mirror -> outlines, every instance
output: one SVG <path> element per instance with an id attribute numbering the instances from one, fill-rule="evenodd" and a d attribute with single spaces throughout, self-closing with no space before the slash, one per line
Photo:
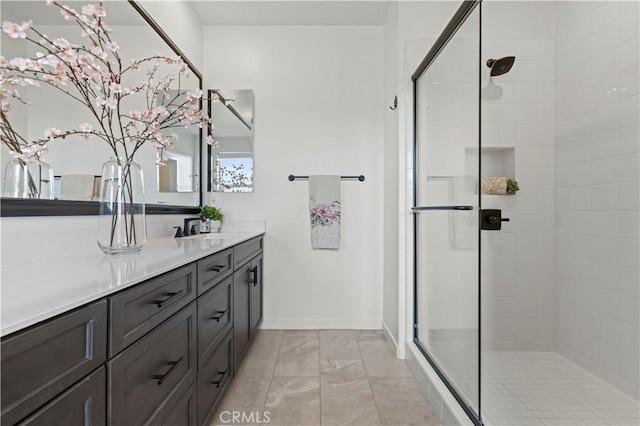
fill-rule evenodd
<path id="1" fill-rule="evenodd" d="M 41 157 L 51 166 L 52 192 L 40 191 L 36 197 L 3 188 L 3 215 L 5 215 L 5 204 L 11 205 L 15 198 L 37 198 L 38 208 L 50 214 L 80 214 L 66 209 L 80 201 L 96 201 L 96 184 L 99 180 L 103 163 L 115 155 L 107 143 L 97 137 L 84 138 L 79 135 L 70 135 L 62 139 L 55 139 L 47 143 L 48 151 Z M 145 143 L 135 154 L 135 160 L 143 167 L 147 212 L 182 213 L 185 207 L 199 207 L 201 198 L 201 174 L 202 130 L 195 125 L 187 128 L 181 126 L 170 129 L 178 138 L 172 148 L 165 151 L 164 167 L 157 165 L 157 150 L 152 143 Z M 180 79 L 180 91 L 202 88 L 201 75 L 144 10 L 133 1 L 114 1 L 103 2 L 106 12 L 105 22 L 112 30 L 111 37 L 119 46 L 117 51 L 123 61 L 146 58 L 155 54 L 175 58 L 181 57 L 191 70 L 189 77 Z M 13 104 L 9 116 L 13 127 L 28 140 L 35 140 L 43 137 L 45 130 L 50 128 L 67 129 L 77 128 L 80 123 L 93 123 L 87 107 L 75 102 L 56 88 L 42 86 L 21 89 L 21 95 L 29 102 L 28 106 Z M 86 46 L 86 39 L 81 37 L 79 27 L 75 22 L 65 20 L 57 7 L 47 6 L 45 1 L 9 1 L 3 0 L 0 4 L 3 21 L 21 22 L 32 20 L 32 27 L 52 37 L 63 37 L 73 43 Z M 0 52 L 7 60 L 16 57 L 34 57 L 38 47 L 21 38 L 11 38 L 3 31 Z M 7 147 L 1 144 L 0 178 L 4 184 L 7 166 L 12 158 Z M 147 111 L 146 99 L 132 95 L 126 109 Z M 142 63 L 140 72 L 131 74 L 136 82 L 145 80 L 146 69 Z M 160 106 L 176 92 L 170 91 L 163 96 L 158 96 L 153 105 Z M 161 65 L 158 74 L 169 72 L 169 65 Z M 71 3 L 70 6 L 80 9 L 81 5 Z M 153 206 L 164 206 L 154 210 Z M 171 87 L 178 87 L 175 81 Z M 171 68 L 172 75 L 176 68 Z"/>
<path id="2" fill-rule="evenodd" d="M 215 192 L 253 192 L 254 184 L 254 166 L 253 153 L 254 133 L 253 129 L 254 99 L 253 91 L 249 89 L 209 90 L 209 113 L 215 126 L 211 135 L 213 140 L 209 147 L 209 186 L 209 190 Z"/>

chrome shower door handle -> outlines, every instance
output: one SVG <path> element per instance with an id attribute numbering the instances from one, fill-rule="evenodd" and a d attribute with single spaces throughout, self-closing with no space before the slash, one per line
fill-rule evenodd
<path id="1" fill-rule="evenodd" d="M 452 205 L 450 206 L 415 206 L 411 209 L 414 214 L 423 211 L 431 211 L 448 210 L 469 211 L 473 210 L 473 206 L 467 205 Z"/>

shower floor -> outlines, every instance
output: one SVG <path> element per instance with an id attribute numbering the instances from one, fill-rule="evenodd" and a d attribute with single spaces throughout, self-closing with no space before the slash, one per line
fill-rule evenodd
<path id="1" fill-rule="evenodd" d="M 482 405 L 483 417 L 486 424 L 501 425 L 640 425 L 640 403 L 562 356 L 554 352 L 541 352 L 493 351 L 482 353 Z"/>

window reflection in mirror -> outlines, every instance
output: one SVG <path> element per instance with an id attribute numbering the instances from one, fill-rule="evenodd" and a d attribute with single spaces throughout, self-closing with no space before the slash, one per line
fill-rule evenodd
<path id="1" fill-rule="evenodd" d="M 209 102 L 210 113 L 214 126 L 212 137 L 213 141 L 210 151 L 210 178 L 211 190 L 215 192 L 253 192 L 254 182 L 253 142 L 254 138 L 253 131 L 254 96 L 252 90 L 248 89 L 224 90 L 209 90 Z"/>
<path id="2" fill-rule="evenodd" d="M 167 150 L 167 166 L 161 167 L 156 166 L 156 150 L 153 143 L 145 143 L 135 155 L 134 159 L 143 167 L 146 203 L 180 206 L 198 206 L 200 202 L 199 183 L 201 133 L 197 125 L 188 128 L 178 127 L 170 130 L 179 135 L 179 140 L 172 149 Z M 97 201 L 95 182 L 99 181 L 102 164 L 115 155 L 106 142 L 95 137 L 86 140 L 76 135 L 48 142 L 48 151 L 43 158 L 52 168 L 54 181 L 52 196 L 42 197 L 47 199 Z M 82 122 L 95 123 L 86 108 L 53 88 L 44 86 L 37 88 L 28 87 L 25 91 L 25 96 L 31 105 L 22 107 L 16 104 L 11 112 L 13 124 L 24 137 L 32 140 L 41 138 L 45 130 L 51 128 L 68 129 L 77 127 Z M 133 7 L 127 1 L 105 1 L 104 5 L 106 10 L 105 22 L 112 29 L 111 36 L 119 46 L 118 52 L 123 61 L 146 58 L 155 54 L 176 58 L 176 54 Z M 0 3 L 2 20 L 19 22 L 33 20 L 32 26 L 52 37 L 63 37 L 74 43 L 85 44 L 87 39 L 81 37 L 79 27 L 71 21 L 64 20 L 57 7 L 47 6 L 45 1 L 13 1 L 4 0 Z M 37 48 L 23 39 L 12 39 L 2 32 L 1 53 L 7 60 L 17 56 L 34 57 Z M 200 79 L 193 74 L 187 79 L 180 79 L 180 90 L 200 88 Z M 7 147 L 2 143 L 0 178 L 4 180 L 7 165 L 12 158 Z M 133 97 L 125 107 L 131 110 L 146 110 L 146 99 Z M 145 71 L 141 66 L 141 71 L 130 75 L 136 85 L 145 78 Z M 24 194 L 4 193 L 4 197 L 20 197 Z"/>

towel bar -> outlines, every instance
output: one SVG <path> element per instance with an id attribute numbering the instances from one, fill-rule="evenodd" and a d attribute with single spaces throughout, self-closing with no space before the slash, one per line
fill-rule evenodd
<path id="1" fill-rule="evenodd" d="M 358 176 L 341 176 L 339 177 L 343 180 L 347 180 L 356 179 L 362 182 L 366 179 L 364 175 L 360 175 Z M 297 179 L 309 179 L 309 176 L 299 176 L 289 175 L 288 178 L 289 181 L 293 181 Z"/>

